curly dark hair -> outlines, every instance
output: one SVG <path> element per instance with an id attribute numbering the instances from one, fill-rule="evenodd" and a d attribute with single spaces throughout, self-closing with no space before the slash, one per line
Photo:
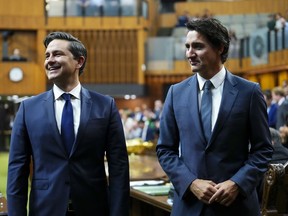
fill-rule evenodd
<path id="1" fill-rule="evenodd" d="M 223 46 L 224 48 L 222 53 L 221 54 L 221 59 L 222 63 L 226 62 L 228 55 L 230 41 L 230 37 L 228 31 L 226 27 L 222 25 L 220 21 L 214 18 L 200 18 L 198 19 L 193 19 L 187 22 L 186 25 L 188 31 L 195 31 L 199 33 L 205 37 L 211 44 L 213 46 L 217 48 L 221 48 Z"/>
<path id="2" fill-rule="evenodd" d="M 50 42 L 56 39 L 65 40 L 70 42 L 70 44 L 68 48 L 71 53 L 73 54 L 74 58 L 75 59 L 79 59 L 82 55 L 85 59 L 84 62 L 80 69 L 79 70 L 79 75 L 83 73 L 86 64 L 87 56 L 87 51 L 83 43 L 78 39 L 70 34 L 66 32 L 52 32 L 47 35 L 43 42 L 46 49 Z"/>

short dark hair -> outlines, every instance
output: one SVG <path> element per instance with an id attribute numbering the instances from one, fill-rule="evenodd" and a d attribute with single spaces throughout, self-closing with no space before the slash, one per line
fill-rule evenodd
<path id="1" fill-rule="evenodd" d="M 263 94 L 265 95 L 268 100 L 272 99 L 272 93 L 270 89 L 266 89 L 268 90 L 263 90 Z"/>
<path id="2" fill-rule="evenodd" d="M 221 59 L 222 63 L 226 62 L 228 55 L 230 40 L 229 34 L 227 29 L 226 27 L 222 25 L 220 21 L 214 18 L 202 18 L 189 20 L 186 24 L 187 30 L 190 31 L 195 31 L 206 37 L 206 39 L 210 42 L 213 47 L 219 48 L 222 46 L 224 47 L 223 51 L 221 54 Z"/>
<path id="3" fill-rule="evenodd" d="M 87 51 L 83 43 L 78 39 L 70 34 L 66 32 L 52 32 L 47 35 L 43 42 L 46 49 L 50 42 L 56 39 L 65 40 L 70 42 L 70 44 L 68 48 L 70 52 L 71 52 L 75 59 L 79 59 L 82 55 L 85 59 L 84 62 L 80 69 L 79 70 L 79 75 L 83 73 L 86 64 L 87 56 Z"/>

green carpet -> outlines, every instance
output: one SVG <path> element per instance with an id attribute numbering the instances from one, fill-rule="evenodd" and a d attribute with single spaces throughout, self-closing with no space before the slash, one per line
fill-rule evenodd
<path id="1" fill-rule="evenodd" d="M 8 152 L 0 152 L 0 191 L 6 198 L 6 193 L 7 177 L 8 160 Z"/>

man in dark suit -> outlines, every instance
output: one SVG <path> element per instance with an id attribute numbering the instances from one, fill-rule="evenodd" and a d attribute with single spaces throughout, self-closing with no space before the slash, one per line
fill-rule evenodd
<path id="1" fill-rule="evenodd" d="M 269 127 L 276 128 L 276 125 L 278 104 L 273 101 L 272 98 L 272 94 L 271 90 L 265 90 L 264 92 L 263 90 L 263 94 L 267 107 L 268 119 L 268 123 Z"/>
<path id="2" fill-rule="evenodd" d="M 260 209 L 257 197 L 256 188 L 265 171 L 270 160 L 273 150 L 267 119 L 266 105 L 259 84 L 251 82 L 236 76 L 229 72 L 224 66 L 229 48 L 229 37 L 227 29 L 217 20 L 212 18 L 191 20 L 186 24 L 188 31 L 186 38 L 186 55 L 195 75 L 177 84 L 171 86 L 166 97 L 160 123 L 160 134 L 156 150 L 160 164 L 170 179 L 176 191 L 173 201 L 172 216 L 232 216 L 255 216 L 260 215 Z M 207 98 L 212 96 L 211 117 L 208 122 L 204 115 L 207 108 L 202 110 L 201 106 L 209 105 Z M 213 86 L 206 89 L 205 82 L 209 83 L 209 79 Z"/>
<path id="3" fill-rule="evenodd" d="M 272 164 L 280 163 L 285 164 L 288 160 L 288 149 L 282 145 L 281 137 L 280 132 L 273 128 L 270 128 L 270 129 L 272 144 L 274 148 L 274 150 L 271 161 L 269 162 Z"/>
<path id="4" fill-rule="evenodd" d="M 276 129 L 278 130 L 283 126 L 287 126 L 288 122 L 288 101 L 285 97 L 284 89 L 281 87 L 279 86 L 272 89 L 272 96 L 273 100 L 277 103 L 278 107 L 277 111 L 276 124 Z"/>
<path id="5" fill-rule="evenodd" d="M 29 203 L 29 215 L 48 216 L 78 215 L 82 216 L 93 215 L 106 216 L 110 215 L 121 216 L 128 216 L 129 184 L 129 166 L 125 140 L 121 120 L 114 99 L 88 90 L 82 87 L 79 81 L 79 76 L 83 71 L 87 57 L 87 51 L 81 41 L 66 32 L 52 32 L 45 38 L 44 43 L 46 48 L 44 65 L 48 79 L 54 83 L 52 90 L 26 100 L 22 102 L 13 126 L 9 160 L 7 192 L 9 216 L 22 216 L 27 215 L 26 206 L 27 202 L 29 167 L 32 158 L 33 169 L 31 179 L 31 187 Z M 62 123 L 72 118 L 71 131 L 67 132 L 68 124 L 64 127 Z M 72 105 L 72 116 L 67 117 L 69 112 L 64 111 L 67 102 L 67 106 Z M 71 99 L 66 101 L 61 98 L 64 93 L 69 93 Z M 66 147 L 64 143 L 67 137 L 73 140 Z M 107 158 L 108 173 L 105 172 L 105 162 Z M 67 133 L 73 134 L 66 137 L 62 136 Z"/>

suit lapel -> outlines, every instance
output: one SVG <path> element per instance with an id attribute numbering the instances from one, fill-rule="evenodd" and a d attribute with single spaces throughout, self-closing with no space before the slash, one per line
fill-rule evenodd
<path id="1" fill-rule="evenodd" d="M 90 115 L 92 105 L 92 101 L 90 99 L 90 95 L 88 90 L 82 87 L 81 92 L 81 108 L 80 121 L 78 130 L 77 134 L 76 139 L 72 148 L 70 156 L 71 155 L 72 155 L 76 149 L 79 143 L 79 141 L 83 135 Z"/>
<path id="2" fill-rule="evenodd" d="M 63 151 L 63 153 L 67 154 L 64 145 L 62 144 L 61 137 L 60 133 L 58 129 L 57 124 L 55 117 L 54 99 L 53 92 L 51 89 L 50 91 L 48 91 L 45 98 L 44 99 L 44 104 L 43 106 L 45 111 L 47 115 L 48 124 L 50 125 L 51 130 L 50 130 L 53 135 L 52 137 L 55 139 L 55 143 L 58 144 Z"/>
<path id="3" fill-rule="evenodd" d="M 187 99 L 188 107 L 191 107 L 191 109 L 189 109 L 191 113 L 190 113 L 194 122 L 195 126 L 195 128 L 200 136 L 203 142 L 207 142 L 205 140 L 204 133 L 202 128 L 202 124 L 200 119 L 199 108 L 199 102 L 198 97 L 199 89 L 198 84 L 197 77 L 195 74 L 188 83 L 188 85 L 192 86 L 192 91 L 190 87 L 188 90 L 188 91 L 189 96 L 187 97 L 192 99 L 188 100 Z M 191 128 L 193 128 L 192 126 Z"/>
<path id="4" fill-rule="evenodd" d="M 213 142 L 219 132 L 222 128 L 226 120 L 230 113 L 239 91 L 236 87 L 237 83 L 228 70 L 227 72 L 223 89 L 222 99 L 217 119 L 215 126 L 212 133 L 210 141 L 207 147 Z"/>

